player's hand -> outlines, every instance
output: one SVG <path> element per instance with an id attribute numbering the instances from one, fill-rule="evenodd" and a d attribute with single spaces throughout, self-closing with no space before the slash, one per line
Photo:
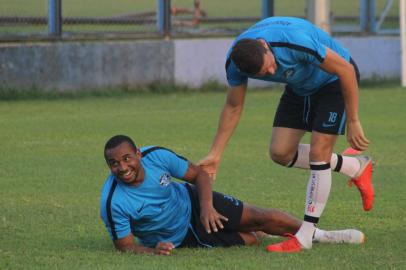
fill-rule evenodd
<path id="1" fill-rule="evenodd" d="M 220 164 L 220 159 L 218 158 L 216 158 L 210 155 L 209 155 L 205 157 L 198 162 L 197 161 L 197 165 L 201 167 L 201 169 L 202 169 L 207 172 L 209 176 L 213 181 L 216 179 L 216 175 L 218 168 Z"/>
<path id="2" fill-rule="evenodd" d="M 200 219 L 207 233 L 216 232 L 218 232 L 219 229 L 223 229 L 224 228 L 223 223 L 223 221 L 227 222 L 228 218 L 220 214 L 215 210 L 213 206 L 209 206 L 207 207 L 201 208 Z"/>
<path id="3" fill-rule="evenodd" d="M 348 126 L 347 139 L 352 148 L 356 149 L 354 150 L 364 151 L 367 149 L 370 142 L 369 141 L 364 135 L 364 133 L 360 122 L 358 121 L 353 121 L 348 123 Z"/>
<path id="4" fill-rule="evenodd" d="M 158 242 L 154 249 L 154 254 L 161 255 L 170 255 L 170 252 L 176 247 L 170 242 Z"/>

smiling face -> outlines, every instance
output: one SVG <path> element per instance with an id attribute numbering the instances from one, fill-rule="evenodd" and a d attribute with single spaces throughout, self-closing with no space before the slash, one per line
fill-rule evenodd
<path id="1" fill-rule="evenodd" d="M 138 186 L 143 182 L 144 178 L 144 170 L 141 163 L 141 154 L 139 150 L 134 148 L 127 142 L 123 142 L 110 149 L 106 149 L 105 153 L 106 161 L 112 173 L 121 181 L 129 185 Z"/>

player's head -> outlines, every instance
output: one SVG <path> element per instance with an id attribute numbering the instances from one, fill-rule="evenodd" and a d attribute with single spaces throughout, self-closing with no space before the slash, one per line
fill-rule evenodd
<path id="1" fill-rule="evenodd" d="M 274 74 L 276 71 L 276 64 L 275 59 L 271 51 L 265 41 L 260 39 L 241 39 L 234 45 L 230 55 L 231 60 L 235 63 L 239 70 L 250 75 L 263 76 L 269 74 Z"/>
<path id="2" fill-rule="evenodd" d="M 144 172 L 141 162 L 141 154 L 139 150 L 136 146 L 132 139 L 127 136 L 123 135 L 116 135 L 111 138 L 106 142 L 104 150 L 104 154 L 106 162 L 111 171 L 118 179 L 127 184 L 134 185 L 138 185 L 143 182 Z"/>

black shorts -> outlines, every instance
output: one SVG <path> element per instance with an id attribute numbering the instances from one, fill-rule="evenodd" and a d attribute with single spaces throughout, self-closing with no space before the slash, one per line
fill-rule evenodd
<path id="1" fill-rule="evenodd" d="M 180 247 L 226 247 L 238 245 L 244 245 L 245 243 L 238 231 L 243 209 L 243 202 L 231 196 L 225 195 L 217 192 L 213 192 L 213 206 L 220 214 L 228 218 L 227 222 L 223 221 L 224 228 L 219 230 L 217 233 L 212 231 L 209 235 L 204 228 L 200 220 L 200 207 L 198 193 L 196 189 L 193 185 L 186 184 L 187 189 L 191 200 L 192 212 L 189 229 L 185 238 L 181 243 Z"/>
<path id="2" fill-rule="evenodd" d="M 343 97 L 339 79 L 326 85 L 314 94 L 309 96 L 297 96 L 289 86 L 286 86 L 275 115 L 273 126 L 276 127 L 284 127 L 309 131 L 315 131 L 326 134 L 343 135 L 345 131 L 346 118 L 344 98 Z M 354 61 L 350 58 L 350 63 L 354 66 L 358 81 L 359 79 L 359 71 Z"/>

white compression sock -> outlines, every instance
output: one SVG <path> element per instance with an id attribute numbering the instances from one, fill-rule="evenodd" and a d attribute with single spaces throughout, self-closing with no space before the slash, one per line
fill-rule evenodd
<path id="1" fill-rule="evenodd" d="M 303 221 L 301 226 L 298 231 L 295 235 L 298 240 L 303 248 L 308 249 L 312 248 L 313 235 L 315 230 L 315 226 L 314 223 L 310 222 Z"/>
<path id="2" fill-rule="evenodd" d="M 325 231 L 320 229 L 316 228 L 314 233 L 313 240 L 317 242 L 318 242 L 322 239 L 324 239 L 325 233 Z"/>
<path id="3" fill-rule="evenodd" d="M 311 248 L 312 244 L 312 240 L 314 229 L 314 224 L 318 223 L 320 217 L 322 213 L 327 202 L 330 191 L 331 185 L 331 171 L 330 164 L 325 162 L 310 162 L 311 171 L 310 176 L 307 188 L 305 208 L 305 212 L 304 221 L 300 229 L 296 234 L 297 239 L 301 243 L 304 248 Z"/>
<path id="4" fill-rule="evenodd" d="M 360 164 L 358 160 L 354 157 L 348 156 L 344 156 L 334 153 L 333 153 L 331 158 L 330 165 L 333 170 L 341 173 L 350 177 L 354 177 L 360 168 Z M 310 169 L 309 162 L 310 144 L 299 144 L 298 150 L 295 157 L 287 166 L 292 167 L 306 169 Z"/>

